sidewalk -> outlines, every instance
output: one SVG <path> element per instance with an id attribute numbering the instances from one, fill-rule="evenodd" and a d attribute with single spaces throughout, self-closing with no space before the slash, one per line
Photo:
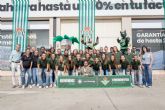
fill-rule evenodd
<path id="1" fill-rule="evenodd" d="M 12 72 L 11 74 L 11 71 L 1 71 L 0 69 L 0 76 L 2 77 L 11 76 Z M 165 74 L 165 70 L 153 70 L 153 75 L 158 75 Z"/>

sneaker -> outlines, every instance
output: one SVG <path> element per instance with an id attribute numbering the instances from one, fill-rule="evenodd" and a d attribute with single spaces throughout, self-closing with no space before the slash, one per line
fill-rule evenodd
<path id="1" fill-rule="evenodd" d="M 37 85 L 33 84 L 32 87 L 33 85 L 33 87 Z"/>
<path id="2" fill-rule="evenodd" d="M 39 89 L 43 88 L 41 87 L 43 86 L 39 86 Z"/>
<path id="3" fill-rule="evenodd" d="M 139 86 L 140 88 L 144 88 L 144 86 L 140 85 Z"/>
<path id="4" fill-rule="evenodd" d="M 37 87 L 39 87 L 39 84 L 37 84 Z"/>
<path id="5" fill-rule="evenodd" d="M 133 88 L 134 86 L 135 85 L 131 83 L 131 87 Z"/>
<path id="6" fill-rule="evenodd" d="M 147 88 L 151 88 L 151 86 L 147 86 Z"/>
<path id="7" fill-rule="evenodd" d="M 16 88 L 18 86 L 14 85 L 13 84 L 12 88 Z"/>
<path id="8" fill-rule="evenodd" d="M 48 89 L 49 87 L 48 86 L 44 87 Z"/>
<path id="9" fill-rule="evenodd" d="M 49 84 L 51 85 L 48 87 L 52 88 L 53 86 L 53 84 Z"/>
<path id="10" fill-rule="evenodd" d="M 58 85 L 54 84 L 54 88 L 55 87 Z"/>
<path id="11" fill-rule="evenodd" d="M 29 85 L 29 88 L 32 89 L 32 85 Z"/>
<path id="12" fill-rule="evenodd" d="M 22 85 L 19 85 L 18 88 L 22 88 Z"/>
<path id="13" fill-rule="evenodd" d="M 24 86 L 23 84 L 22 89 L 25 89 L 25 85 Z"/>

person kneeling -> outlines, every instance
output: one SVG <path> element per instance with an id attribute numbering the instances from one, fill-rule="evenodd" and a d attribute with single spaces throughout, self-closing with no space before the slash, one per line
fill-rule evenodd
<path id="1" fill-rule="evenodd" d="M 89 61 L 84 61 L 84 65 L 85 66 L 81 67 L 80 71 L 80 75 L 87 76 L 93 76 L 94 75 L 91 67 L 87 66 L 89 65 L 88 62 Z"/>

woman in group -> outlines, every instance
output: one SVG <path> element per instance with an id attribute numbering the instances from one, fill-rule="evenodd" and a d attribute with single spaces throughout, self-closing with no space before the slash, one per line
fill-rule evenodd
<path id="1" fill-rule="evenodd" d="M 53 87 L 53 83 L 56 81 L 53 81 L 54 78 L 52 77 L 55 76 L 55 64 L 56 64 L 55 54 L 53 53 L 51 54 L 51 58 L 50 58 L 50 73 L 49 73 L 48 77 L 47 77 L 48 79 L 47 79 L 47 86 L 49 86 L 51 88 Z M 54 74 L 54 75 L 53 75 Z M 56 83 L 55 83 L 56 84 Z M 56 86 L 56 85 L 55 86 Z"/>
<path id="2" fill-rule="evenodd" d="M 149 53 L 146 46 L 142 46 L 141 53 L 141 60 L 142 64 L 143 76 L 143 85 L 149 88 L 152 86 L 152 79 L 151 70 L 153 61 L 153 57 L 150 51 Z"/>
<path id="3" fill-rule="evenodd" d="M 30 49 L 26 49 L 26 51 L 22 57 L 21 60 L 21 66 L 23 69 L 21 77 L 22 75 L 22 87 L 24 90 L 24 88 L 29 86 L 29 88 L 32 88 L 32 77 L 31 73 L 32 61 L 32 57 L 30 55 Z M 28 75 L 27 82 L 25 77 L 26 75 L 26 73 Z"/>
<path id="4" fill-rule="evenodd" d="M 92 64 L 93 72 L 94 72 L 96 76 L 100 75 L 102 71 L 101 65 L 98 58 L 97 57 L 94 59 L 94 63 Z"/>
<path id="5" fill-rule="evenodd" d="M 75 76 L 80 75 L 78 74 L 80 70 L 84 63 L 82 59 L 81 58 L 80 54 L 77 54 L 76 59 L 74 61 L 74 74 L 77 75 Z"/>
<path id="6" fill-rule="evenodd" d="M 64 76 L 66 75 L 66 62 L 61 54 L 58 60 L 57 58 L 56 65 L 56 72 L 55 70 L 56 76 Z M 56 77 L 56 78 L 57 78 L 58 77 Z"/>
<path id="7" fill-rule="evenodd" d="M 109 75 L 109 71 L 110 67 L 109 64 L 108 59 L 104 53 L 103 53 L 101 57 L 101 64 L 103 72 L 103 75 Z"/>
<path id="8" fill-rule="evenodd" d="M 87 66 L 90 66 L 90 68 L 93 63 L 93 59 L 89 53 L 86 53 L 85 59 L 82 60 L 87 60 L 89 65 Z"/>
<path id="9" fill-rule="evenodd" d="M 71 55 L 69 55 L 66 63 L 66 67 L 68 72 L 68 75 L 71 76 L 73 75 L 74 66 L 74 62 Z"/>
<path id="10" fill-rule="evenodd" d="M 121 55 L 119 68 L 120 68 L 120 74 L 125 75 L 127 75 L 127 71 L 129 66 L 129 63 L 126 59 L 124 55 Z"/>
<path id="11" fill-rule="evenodd" d="M 116 70 L 117 66 L 116 68 L 117 64 L 116 66 L 116 60 L 115 55 L 111 54 L 109 63 L 110 67 L 110 71 L 112 72 L 112 75 L 116 75 Z"/>
<path id="12" fill-rule="evenodd" d="M 39 57 L 39 52 L 37 50 L 33 53 L 35 54 L 32 56 L 32 69 L 31 69 L 33 81 L 33 86 L 39 86 L 39 76 L 38 71 L 37 64 Z"/>
<path id="13" fill-rule="evenodd" d="M 120 67 L 120 58 L 122 54 L 121 53 L 115 45 L 113 48 L 113 54 L 115 55 L 116 61 L 117 66 L 116 73 L 118 73 L 119 75 L 120 69 L 121 68 L 117 68 Z"/>
<path id="14" fill-rule="evenodd" d="M 39 79 L 40 77 L 39 84 L 39 88 L 46 87 L 46 80 L 48 75 L 47 75 L 49 72 L 49 68 L 50 64 L 49 61 L 50 61 L 47 57 L 46 59 L 46 54 L 44 53 L 42 53 L 41 58 L 39 58 L 38 63 L 37 67 L 38 65 Z"/>
<path id="15" fill-rule="evenodd" d="M 141 88 L 142 84 L 142 76 L 141 67 L 141 63 L 137 55 L 134 55 L 133 60 L 131 63 L 131 67 L 132 71 L 131 73 L 132 79 L 132 84 L 135 85 L 139 85 Z"/>

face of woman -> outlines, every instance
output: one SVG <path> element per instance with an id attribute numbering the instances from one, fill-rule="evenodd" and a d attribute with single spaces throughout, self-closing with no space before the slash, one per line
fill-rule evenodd
<path id="1" fill-rule="evenodd" d="M 80 59 L 80 55 L 78 53 L 76 57 L 78 58 L 76 59 Z"/>
<path id="2" fill-rule="evenodd" d="M 80 54 L 83 54 L 83 51 L 80 51 Z"/>
<path id="3" fill-rule="evenodd" d="M 146 52 L 147 51 L 146 47 L 143 47 L 143 51 Z"/>
<path id="4" fill-rule="evenodd" d="M 42 59 L 46 59 L 46 54 L 42 54 Z"/>
<path id="5" fill-rule="evenodd" d="M 117 47 L 115 47 L 113 48 L 116 53 L 117 51 Z"/>
<path id="6" fill-rule="evenodd" d="M 72 57 L 70 56 L 67 58 L 70 60 L 72 60 Z"/>
<path id="7" fill-rule="evenodd" d="M 26 51 L 26 54 L 30 55 L 28 54 L 30 54 L 30 50 L 28 48 Z"/>
<path id="8" fill-rule="evenodd" d="M 95 60 L 96 63 L 100 61 L 99 60 L 97 57 Z"/>
<path id="9" fill-rule="evenodd" d="M 116 59 L 115 58 L 112 54 L 111 59 L 112 60 Z"/>
<path id="10" fill-rule="evenodd" d="M 88 54 L 86 54 L 86 58 L 90 58 L 90 55 Z"/>
<path id="11" fill-rule="evenodd" d="M 53 59 L 55 59 L 55 54 L 52 54 L 51 57 Z"/>
<path id="12" fill-rule="evenodd" d="M 38 51 L 35 51 L 34 55 L 35 53 L 35 56 L 38 56 Z"/>
<path id="13" fill-rule="evenodd" d="M 137 60 L 139 58 L 136 56 L 134 56 L 134 60 Z"/>
<path id="14" fill-rule="evenodd" d="M 122 61 L 126 59 L 125 58 L 124 56 L 121 56 L 121 59 Z"/>

